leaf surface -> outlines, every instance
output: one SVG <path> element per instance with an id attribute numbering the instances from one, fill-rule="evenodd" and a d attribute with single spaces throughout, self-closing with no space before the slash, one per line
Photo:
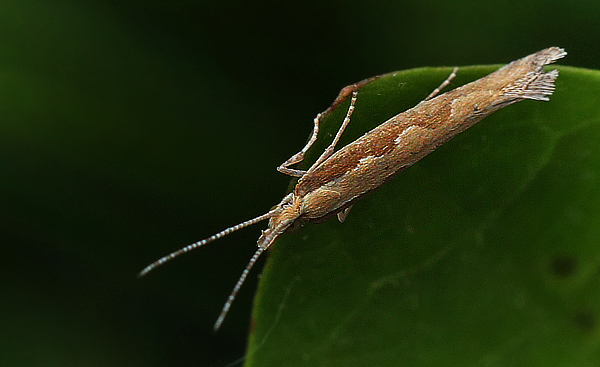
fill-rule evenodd
<path id="1" fill-rule="evenodd" d="M 309 224 L 296 233 L 283 235 L 274 245 L 262 275 L 253 310 L 253 326 L 246 357 L 246 366 L 595 366 L 600 358 L 600 335 L 598 328 L 600 304 L 600 143 L 600 72 L 582 69 L 549 66 L 561 70 L 551 102 L 523 101 L 495 113 L 449 142 L 357 203 L 343 224 L 334 219 L 319 225 Z M 391 117 L 415 105 L 442 82 L 451 68 L 423 68 L 385 75 L 361 88 L 352 120 L 338 148 Z M 347 109 L 347 101 L 325 118 L 319 140 L 310 151 L 306 162 L 314 161 L 333 136 Z M 496 66 L 462 67 L 449 89 L 493 72 Z"/>

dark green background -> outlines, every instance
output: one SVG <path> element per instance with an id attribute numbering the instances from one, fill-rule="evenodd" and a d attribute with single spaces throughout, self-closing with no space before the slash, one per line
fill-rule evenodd
<path id="1" fill-rule="evenodd" d="M 563 64 L 600 69 L 600 5 L 599 1 L 405 2 L 396 1 L 272 2 L 221 1 L 210 4 L 199 1 L 38 1 L 10 0 L 0 3 L 0 273 L 0 366 L 222 366 L 243 356 L 252 298 L 259 270 L 251 275 L 220 332 L 213 335 L 211 325 L 253 249 L 260 228 L 248 229 L 169 264 L 142 280 L 134 278 L 140 269 L 163 254 L 263 212 L 280 200 L 289 180 L 274 168 L 301 147 L 312 127 L 312 117 L 329 105 L 341 87 L 372 75 L 420 66 L 503 63 L 549 46 L 563 46 L 569 53 Z"/>

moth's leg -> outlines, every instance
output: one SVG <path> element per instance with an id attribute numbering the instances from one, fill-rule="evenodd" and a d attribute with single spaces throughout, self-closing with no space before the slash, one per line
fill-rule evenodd
<path id="1" fill-rule="evenodd" d="M 304 155 L 316 140 L 318 134 L 320 121 L 324 113 L 324 112 L 317 115 L 314 120 L 314 125 L 312 134 L 309 140 L 302 150 L 294 155 L 286 161 L 276 168 L 279 172 L 295 177 L 301 177 L 308 171 L 289 168 L 292 165 L 300 162 L 304 159 Z"/>
<path id="2" fill-rule="evenodd" d="M 451 81 L 455 77 L 459 67 L 455 67 L 452 72 L 444 82 L 437 88 L 427 97 L 424 99 L 425 101 L 433 98 L 444 88 L 448 85 Z"/>
<path id="3" fill-rule="evenodd" d="M 380 75 L 371 77 L 345 87 L 341 90 L 331 106 L 326 109 L 322 114 L 326 114 L 334 110 L 351 95 L 365 85 L 381 77 Z"/>
<path id="4" fill-rule="evenodd" d="M 282 173 L 295 177 L 301 177 L 308 171 L 289 168 L 290 166 L 300 162 L 303 160 L 306 153 L 316 140 L 318 134 L 320 121 L 323 116 L 331 112 L 349 96 L 356 92 L 361 87 L 378 78 L 380 76 L 375 76 L 347 86 L 342 89 L 332 104 L 324 111 L 320 113 L 315 117 L 313 131 L 311 136 L 304 148 L 279 166 L 277 170 Z"/>
<path id="5" fill-rule="evenodd" d="M 324 151 L 315 163 L 311 166 L 311 170 L 312 169 L 318 166 L 332 154 L 343 132 L 350 121 L 350 118 L 353 112 L 355 107 L 355 103 L 357 99 L 358 91 L 356 90 L 352 92 L 352 97 L 350 103 L 347 113 L 336 135 L 331 143 Z"/>
<path id="6" fill-rule="evenodd" d="M 344 210 L 337 213 L 337 217 L 340 223 L 343 223 L 346 219 L 349 213 L 353 206 L 352 205 L 348 207 L 344 209 Z"/>

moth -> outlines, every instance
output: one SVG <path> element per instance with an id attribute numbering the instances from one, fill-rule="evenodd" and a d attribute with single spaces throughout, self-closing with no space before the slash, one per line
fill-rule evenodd
<path id="1" fill-rule="evenodd" d="M 238 230 L 268 219 L 268 226 L 261 234 L 257 242 L 257 249 L 235 285 L 214 325 L 215 332 L 220 328 L 238 292 L 258 258 L 283 233 L 296 229 L 307 223 L 320 223 L 335 215 L 342 223 L 356 201 L 377 188 L 390 178 L 418 161 L 455 136 L 499 109 L 526 99 L 548 101 L 555 88 L 554 82 L 558 76 L 558 70 L 544 72 L 543 67 L 565 56 L 566 52 L 562 48 L 551 47 L 512 62 L 482 78 L 440 95 L 440 91 L 449 84 L 456 75 L 458 68 L 454 69 L 450 76 L 426 98 L 414 107 L 391 118 L 342 148 L 334 152 L 341 135 L 350 121 L 358 95 L 359 88 L 375 78 L 345 87 L 330 108 L 315 117 L 312 135 L 303 149 L 294 155 L 277 168 L 279 172 L 299 178 L 294 190 L 283 198 L 281 202 L 264 214 L 228 228 L 201 241 L 189 245 L 159 259 L 142 270 L 138 276 L 143 276 L 157 267 L 182 254 L 204 245 Z M 331 143 L 308 170 L 290 168 L 303 160 L 307 151 L 317 139 L 321 117 L 348 97 L 352 98 L 345 118 Z"/>

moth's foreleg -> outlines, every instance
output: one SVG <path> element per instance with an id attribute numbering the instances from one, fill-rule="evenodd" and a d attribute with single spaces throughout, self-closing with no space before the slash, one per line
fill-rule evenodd
<path id="1" fill-rule="evenodd" d="M 320 121 L 324 113 L 319 113 L 314 120 L 314 125 L 312 134 L 309 140 L 302 150 L 294 155 L 286 161 L 280 165 L 277 169 L 279 172 L 295 177 L 301 177 L 308 171 L 289 168 L 292 165 L 301 162 L 304 158 L 305 154 L 312 145 L 316 140 L 318 134 Z"/>
<path id="2" fill-rule="evenodd" d="M 323 113 L 325 115 L 333 111 L 334 110 L 351 95 L 362 87 L 371 82 L 382 76 L 379 75 L 377 76 L 371 77 L 345 87 L 340 91 L 338 95 L 334 101 Z"/>
<path id="3" fill-rule="evenodd" d="M 290 168 L 288 168 L 292 165 L 299 163 L 303 160 L 306 153 L 317 139 L 321 118 L 330 113 L 340 104 L 347 99 L 350 95 L 354 96 L 358 89 L 370 82 L 380 77 L 378 75 L 347 86 L 342 89 L 332 104 L 324 111 L 316 116 L 314 120 L 314 125 L 312 134 L 309 140 L 303 149 L 276 168 L 280 172 L 293 177 L 301 177 L 308 171 Z M 338 134 L 338 140 L 345 127 L 344 124 Z M 349 119 L 348 112 L 345 121 Z M 331 153 L 329 153 L 322 161 L 328 157 Z M 351 103 L 352 107 L 355 103 Z M 353 113 L 349 111 L 350 114 Z"/>
<path id="4" fill-rule="evenodd" d="M 346 115 L 336 135 L 331 143 L 324 151 L 315 163 L 311 167 L 311 169 L 316 167 L 328 158 L 334 151 L 335 147 L 339 140 L 343 132 L 349 123 L 352 114 L 354 110 L 356 101 L 357 99 L 358 91 L 356 90 L 352 92 L 352 96 L 349 107 L 347 111 Z"/>

